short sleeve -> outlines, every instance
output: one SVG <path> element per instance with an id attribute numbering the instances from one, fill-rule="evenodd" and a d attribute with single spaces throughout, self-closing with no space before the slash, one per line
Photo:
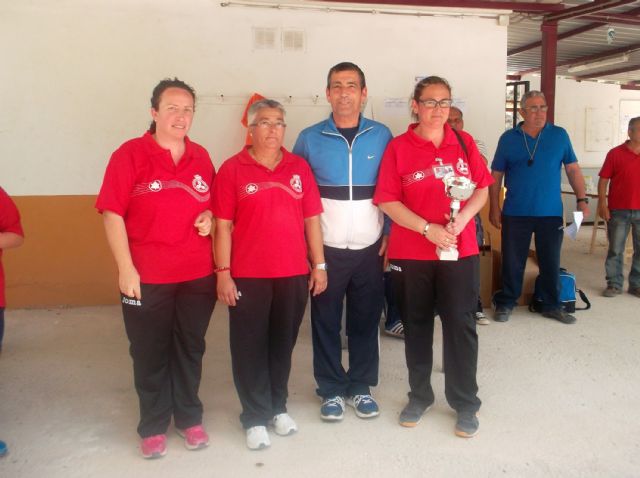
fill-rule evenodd
<path id="1" fill-rule="evenodd" d="M 0 232 L 10 232 L 24 237 L 24 234 L 21 223 L 19 212 L 14 202 L 6 192 L 0 187 Z"/>
<path id="2" fill-rule="evenodd" d="M 563 137 L 563 141 L 565 142 L 565 146 L 564 155 L 562 161 L 564 165 L 572 164 L 578 161 L 575 153 L 569 136 L 565 129 L 561 129 L 561 133 Z"/>
<path id="3" fill-rule="evenodd" d="M 236 182 L 236 173 L 234 165 L 234 158 L 230 158 L 221 166 L 217 174 L 213 183 L 212 196 L 212 212 L 215 218 L 233 221 L 235 217 L 237 205 Z"/>
<path id="4" fill-rule="evenodd" d="M 305 172 L 304 187 L 304 194 L 302 202 L 303 214 L 304 218 L 312 217 L 321 214 L 323 210 L 318 187 L 310 167 L 303 159 L 299 159 Z"/>
<path id="5" fill-rule="evenodd" d="M 130 151 L 121 147 L 113 153 L 107 166 L 102 185 L 95 206 L 101 214 L 106 210 L 111 211 L 121 216 L 125 216 L 128 209 L 131 193 L 135 183 L 135 177 L 133 157 Z"/>
<path id="6" fill-rule="evenodd" d="M 599 174 L 600 177 L 610 179 L 613 175 L 613 166 L 614 156 L 613 151 L 615 150 L 610 150 L 607 154 L 604 162 Z"/>
<path id="7" fill-rule="evenodd" d="M 387 202 L 402 201 L 402 182 L 401 177 L 398 171 L 396 152 L 393 139 L 388 145 L 383 156 L 381 163 L 375 191 L 373 199 L 373 203 L 377 205 Z"/>
<path id="8" fill-rule="evenodd" d="M 504 172 L 506 171 L 507 161 L 507 157 L 506 153 L 507 149 L 507 145 L 506 144 L 508 140 L 507 136 L 508 132 L 506 132 L 500 137 L 493 160 L 491 164 L 491 170 L 495 171 Z"/>

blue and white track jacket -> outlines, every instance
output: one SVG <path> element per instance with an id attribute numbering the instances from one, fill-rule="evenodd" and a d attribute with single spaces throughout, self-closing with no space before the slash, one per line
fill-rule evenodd
<path id="1" fill-rule="evenodd" d="M 382 234 L 383 224 L 383 214 L 372 202 L 380 164 L 386 147 L 392 136 L 390 130 L 381 123 L 360 116 L 358 132 L 350 147 L 346 138 L 339 133 L 331 114 L 328 119 L 307 128 L 301 132 L 293 149 L 293 153 L 306 159 L 312 168 L 319 188 L 324 210 L 321 216 L 324 245 L 332 247 L 346 249 L 362 249 L 375 243 Z"/>

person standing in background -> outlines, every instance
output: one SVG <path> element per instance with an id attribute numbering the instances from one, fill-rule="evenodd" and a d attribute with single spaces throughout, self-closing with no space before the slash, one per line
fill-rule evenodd
<path id="1" fill-rule="evenodd" d="M 18 247 L 22 245 L 24 241 L 24 234 L 21 223 L 19 212 L 14 202 L 1 186 L 0 188 L 0 354 L 2 351 L 2 346 L 4 335 L 5 320 L 4 315 L 6 303 L 5 294 L 5 281 L 4 270 L 2 266 L 2 254 L 4 250 Z M 0 457 L 6 455 L 8 451 L 6 443 L 0 440 Z"/>
<path id="2" fill-rule="evenodd" d="M 605 266 L 607 286 L 603 293 L 604 297 L 614 297 L 622 293 L 624 280 L 623 273 L 623 266 L 625 243 L 630 229 L 632 230 L 633 250 L 634 250 L 629 277 L 629 293 L 640 298 L 640 116 L 630 119 L 628 130 L 629 140 L 609 151 L 599 174 L 598 191 L 598 213 L 606 221 L 609 246 Z"/>

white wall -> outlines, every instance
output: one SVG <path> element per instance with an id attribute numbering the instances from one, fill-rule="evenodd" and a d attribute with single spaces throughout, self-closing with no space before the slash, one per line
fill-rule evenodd
<path id="1" fill-rule="evenodd" d="M 415 17 L 353 13 L 333 13 L 236 7 L 223 8 L 213 0 L 83 0 L 32 0 L 28 2 L 2 2 L 0 9 L 0 76 L 2 113 L 0 117 L 0 183 L 14 195 L 94 194 L 98 190 L 109 154 L 123 141 L 142 134 L 149 122 L 148 103 L 152 88 L 161 78 L 175 75 L 193 85 L 200 96 L 191 138 L 207 147 L 217 165 L 241 147 L 245 133 L 238 122 L 247 100 L 254 91 L 280 99 L 290 97 L 286 146 L 291 147 L 299 130 L 329 113 L 324 94 L 327 69 L 343 59 L 357 62 L 367 74 L 370 100 L 366 113 L 389 124 L 395 134 L 405 131 L 410 112 L 386 107 L 385 99 L 409 97 L 416 77 L 435 73 L 450 79 L 456 97 L 464 99 L 467 129 L 485 141 L 492 152 L 503 127 L 506 29 L 490 18 Z M 303 29 L 306 36 L 306 52 L 253 51 L 252 26 Z"/>

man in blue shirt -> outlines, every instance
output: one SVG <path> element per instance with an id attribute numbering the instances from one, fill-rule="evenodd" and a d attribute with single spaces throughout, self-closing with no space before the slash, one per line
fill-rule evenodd
<path id="1" fill-rule="evenodd" d="M 577 208 L 585 217 L 589 215 L 588 200 L 586 196 L 584 179 L 567 133 L 564 129 L 546 122 L 548 108 L 543 92 L 531 91 L 522 96 L 520 113 L 524 119 L 517 127 L 504 133 L 500 138 L 491 168 L 495 182 L 490 187 L 490 219 L 493 225 L 502 230 L 502 288 L 494 296 L 496 322 L 507 322 L 522 290 L 522 282 L 532 234 L 535 235 L 535 246 L 540 272 L 540 287 L 543 316 L 568 324 L 574 323 L 576 319 L 562 309 L 559 299 L 559 278 L 560 256 L 563 234 L 563 212 L 561 196 L 561 167 L 564 166 L 569 182 L 577 197 Z M 503 210 L 500 209 L 499 199 L 503 176 L 507 190 Z"/>
<path id="2" fill-rule="evenodd" d="M 339 421 L 343 419 L 345 402 L 353 407 L 359 418 L 370 418 L 379 415 L 379 407 L 371 395 L 370 387 L 377 385 L 379 360 L 378 349 L 378 329 L 383 303 L 383 257 L 386 247 L 386 236 L 382 236 L 383 214 L 372 202 L 379 167 L 386 145 L 393 136 L 386 126 L 363 117 L 361 113 L 367 94 L 364 74 L 358 66 L 345 61 L 330 68 L 327 80 L 326 96 L 333 110 L 329 118 L 302 131 L 292 151 L 309 162 L 318 185 L 324 210 L 321 217 L 326 264 L 314 264 L 314 267 L 327 268 L 328 284 L 325 293 L 311 298 L 311 310 L 314 375 L 318 385 L 317 393 L 322 399 L 321 418 L 326 421 Z M 343 366 L 340 334 L 343 305 L 346 296 L 346 329 L 348 338 L 349 364 L 348 371 Z"/>

